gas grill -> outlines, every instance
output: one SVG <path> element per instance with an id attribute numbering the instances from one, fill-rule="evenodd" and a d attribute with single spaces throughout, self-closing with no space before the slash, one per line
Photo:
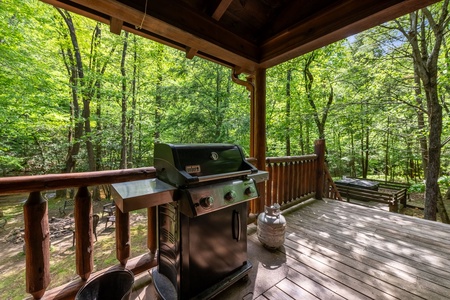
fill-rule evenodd
<path id="1" fill-rule="evenodd" d="M 246 275 L 253 266 L 247 259 L 247 227 L 248 201 L 259 197 L 255 181 L 266 180 L 266 172 L 260 172 L 245 160 L 244 154 L 240 146 L 229 144 L 155 144 L 154 165 L 157 172 L 157 178 L 175 188 L 172 202 L 158 205 L 158 266 L 152 272 L 155 287 L 161 299 L 210 299 Z"/>

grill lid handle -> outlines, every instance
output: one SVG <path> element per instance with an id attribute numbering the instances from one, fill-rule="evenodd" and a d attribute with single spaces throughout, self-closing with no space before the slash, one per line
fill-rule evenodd
<path id="1" fill-rule="evenodd" d="M 245 170 L 243 171 L 239 171 L 226 173 L 211 175 L 201 176 L 195 177 L 193 178 L 195 182 L 206 182 L 211 181 L 224 179 L 233 178 L 241 176 L 246 176 L 252 174 L 252 170 Z"/>

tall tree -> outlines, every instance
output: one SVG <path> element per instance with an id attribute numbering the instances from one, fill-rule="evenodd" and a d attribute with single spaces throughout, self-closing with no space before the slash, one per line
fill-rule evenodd
<path id="1" fill-rule="evenodd" d="M 303 68 L 304 82 L 305 92 L 307 100 L 313 110 L 313 114 L 315 123 L 316 123 L 319 134 L 318 139 L 325 139 L 325 126 L 329 111 L 334 98 L 333 86 L 330 83 L 329 89 L 329 93 L 324 97 L 328 97 L 325 105 L 321 112 L 316 104 L 316 100 L 313 93 L 314 77 L 311 66 L 317 57 L 318 51 L 314 51 L 309 54 L 306 54 Z"/>
<path id="2" fill-rule="evenodd" d="M 121 83 L 122 81 L 121 106 L 121 156 L 119 169 L 125 169 L 128 167 L 127 158 L 127 153 L 128 147 L 127 143 L 128 139 L 127 124 L 127 112 L 128 108 L 127 99 L 128 98 L 127 93 L 127 85 L 126 68 L 125 64 L 126 64 L 127 51 L 128 47 L 128 32 L 125 32 L 121 57 L 121 62 L 120 67 L 122 78 Z"/>
<path id="3" fill-rule="evenodd" d="M 436 212 L 438 207 L 443 222 L 450 223 L 443 204 L 438 183 L 438 179 L 440 175 L 441 153 L 442 113 L 442 108 L 438 93 L 438 59 L 442 44 L 450 22 L 448 6 L 450 0 L 445 0 L 438 5 L 433 7 L 436 11 L 426 8 L 409 14 L 409 26 L 406 26 L 396 19 L 397 28 L 405 37 L 411 46 L 414 69 L 420 78 L 424 88 L 426 98 L 429 128 L 428 143 L 428 163 L 426 171 L 426 185 L 425 200 L 424 219 L 436 220 Z"/>

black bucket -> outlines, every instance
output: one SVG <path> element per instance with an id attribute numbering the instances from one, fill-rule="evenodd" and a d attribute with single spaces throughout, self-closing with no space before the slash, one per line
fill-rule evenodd
<path id="1" fill-rule="evenodd" d="M 112 270 L 98 276 L 89 281 L 83 288 L 79 290 L 74 300 L 101 300 L 105 299 L 112 300 L 121 300 L 130 299 L 132 289 L 134 282 L 134 276 L 132 272 L 127 270 Z"/>

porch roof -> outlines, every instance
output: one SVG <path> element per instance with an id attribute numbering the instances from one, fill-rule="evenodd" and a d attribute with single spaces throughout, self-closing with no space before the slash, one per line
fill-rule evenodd
<path id="1" fill-rule="evenodd" d="M 185 51 L 188 58 L 199 56 L 246 73 L 251 73 L 258 68 L 269 68 L 298 56 L 429 5 L 439 0 L 314 0 L 195 0 L 42 0 L 42 1 L 104 23 L 109 24 L 112 32 L 119 33 L 123 29 L 181 50 Z"/>

